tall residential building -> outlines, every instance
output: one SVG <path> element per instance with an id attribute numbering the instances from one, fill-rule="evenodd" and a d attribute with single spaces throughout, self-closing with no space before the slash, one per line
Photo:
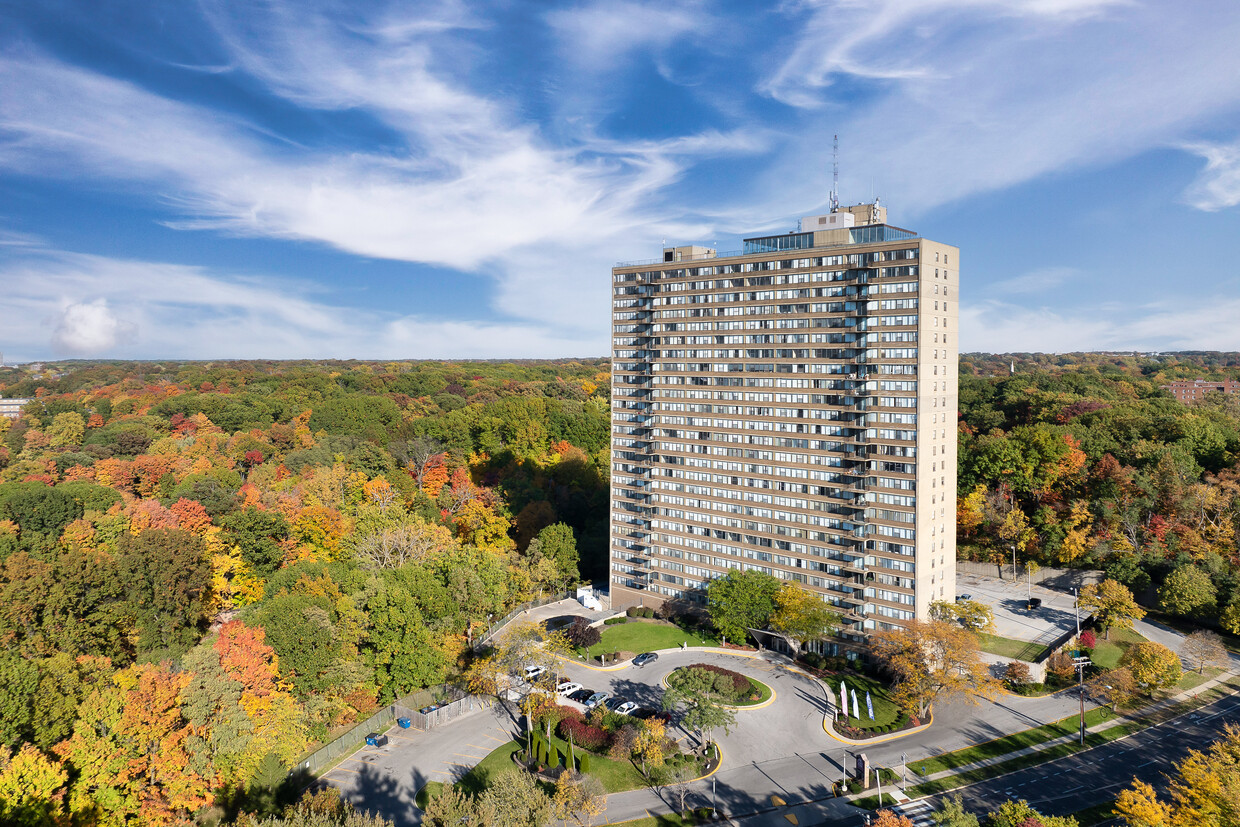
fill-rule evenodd
<path id="1" fill-rule="evenodd" d="M 803 218 L 797 232 L 744 239 L 743 251 L 723 253 L 699 246 L 666 247 L 660 260 L 621 263 L 613 269 L 613 379 L 610 574 L 613 606 L 656 605 L 670 599 L 701 602 L 708 582 L 732 569 L 758 569 L 817 593 L 845 617 L 844 639 L 862 641 L 869 630 L 892 628 L 927 615 L 932 600 L 954 600 L 959 250 L 887 224 L 885 209 L 876 203 Z"/>

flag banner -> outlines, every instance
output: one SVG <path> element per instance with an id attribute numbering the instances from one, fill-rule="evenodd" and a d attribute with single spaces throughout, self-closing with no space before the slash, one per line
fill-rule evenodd
<path id="1" fill-rule="evenodd" d="M 867 710 L 870 720 L 875 720 L 874 711 L 870 692 L 868 690 L 866 693 L 866 704 Z"/>
<path id="2" fill-rule="evenodd" d="M 854 688 L 851 691 L 852 707 L 853 712 L 851 716 L 860 720 L 860 717 L 857 694 Z"/>

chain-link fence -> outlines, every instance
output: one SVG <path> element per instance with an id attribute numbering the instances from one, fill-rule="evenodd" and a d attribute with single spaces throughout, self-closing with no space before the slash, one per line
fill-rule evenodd
<path id="1" fill-rule="evenodd" d="M 379 710 L 367 719 L 299 760 L 291 772 L 315 775 L 338 760 L 350 754 L 363 745 L 368 734 L 385 732 L 401 717 L 409 718 L 412 727 L 424 731 L 446 723 L 472 711 L 486 707 L 486 701 L 468 694 L 463 688 L 455 685 L 440 685 L 412 693 Z"/>
<path id="2" fill-rule="evenodd" d="M 477 639 L 474 645 L 474 651 L 480 651 L 490 641 L 492 637 L 508 623 L 525 611 L 565 599 L 575 598 L 576 594 L 575 589 L 562 592 L 517 605 L 506 616 L 492 624 L 484 635 Z"/>

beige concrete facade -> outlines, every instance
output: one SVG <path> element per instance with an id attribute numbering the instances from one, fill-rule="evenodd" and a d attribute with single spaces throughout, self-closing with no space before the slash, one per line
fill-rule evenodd
<path id="1" fill-rule="evenodd" d="M 662 258 L 613 268 L 613 381 L 610 575 L 613 606 L 654 605 L 670 599 L 701 602 L 708 581 L 733 569 L 758 569 L 818 593 L 846 617 L 846 639 L 861 641 L 870 630 L 898 626 L 926 615 L 931 600 L 955 598 L 955 536 L 958 250 L 895 227 L 861 220 L 886 214 L 848 207 L 858 219 L 855 227 L 816 231 L 817 217 L 801 220 L 808 232 L 748 239 L 744 252 L 723 254 L 701 247 L 667 247 Z"/>

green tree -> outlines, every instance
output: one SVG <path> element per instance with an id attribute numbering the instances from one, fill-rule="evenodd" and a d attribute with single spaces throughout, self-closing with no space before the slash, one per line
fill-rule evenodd
<path id="1" fill-rule="evenodd" d="M 366 585 L 363 608 L 367 616 L 367 629 L 363 652 L 364 661 L 374 670 L 374 680 L 379 689 L 379 703 L 386 703 L 415 689 L 440 683 L 446 675 L 449 665 L 448 659 L 425 622 L 416 602 L 410 593 L 399 585 L 392 585 L 386 579 L 372 578 Z"/>
<path id="2" fill-rule="evenodd" d="M 676 670 L 667 679 L 668 688 L 663 697 L 663 708 L 668 711 L 678 708 L 682 710 L 681 724 L 685 729 L 702 733 L 704 743 L 711 743 L 714 730 L 721 728 L 728 733 L 735 722 L 735 712 L 720 703 L 731 700 L 731 677 L 705 669 L 688 667 Z"/>
<path id="3" fill-rule="evenodd" d="M 1005 802 L 995 811 L 989 814 L 988 827 L 1032 827 L 1032 825 L 1043 825 L 1043 827 L 1078 827 L 1078 821 L 1072 816 L 1047 816 L 1040 813 L 1023 800 Z"/>
<path id="4" fill-rule="evenodd" d="M 75 448 L 81 445 L 85 430 L 85 421 L 80 413 L 71 411 L 55 415 L 47 431 L 51 447 L 56 448 Z"/>
<path id="5" fill-rule="evenodd" d="M 226 530 L 229 540 L 240 548 L 243 559 L 256 574 L 265 577 L 280 567 L 284 557 L 279 541 L 286 539 L 289 533 L 288 524 L 282 513 L 264 511 L 252 506 L 240 512 L 223 517 L 220 521 Z"/>
<path id="6" fill-rule="evenodd" d="M 330 672 L 342 655 L 341 642 L 333 618 L 333 607 L 326 598 L 301 594 L 282 594 L 266 601 L 257 615 L 257 621 L 265 630 L 267 643 L 274 648 L 278 656 L 282 675 L 291 681 L 295 693 L 302 698 L 326 690 L 331 684 Z"/>
<path id="7" fill-rule="evenodd" d="M 750 628 L 765 629 L 776 607 L 775 598 L 780 589 L 780 581 L 773 576 L 754 570 L 738 571 L 733 569 L 726 576 L 712 580 L 707 589 L 707 604 L 711 620 L 720 633 L 738 643 L 744 641 Z"/>
<path id="8" fill-rule="evenodd" d="M 790 583 L 783 583 L 775 597 L 775 608 L 769 619 L 771 629 L 784 635 L 795 643 L 798 648 L 829 633 L 841 624 L 843 618 L 825 604 L 820 596 Z"/>
<path id="9" fill-rule="evenodd" d="M 36 664 L 8 650 L 0 650 L 0 743 L 15 747 L 33 739 L 34 701 L 38 691 L 39 670 Z"/>
<path id="10" fill-rule="evenodd" d="M 1134 621 L 1145 617 L 1145 611 L 1136 602 L 1130 590 L 1115 580 L 1108 578 L 1097 584 L 1087 584 L 1080 590 L 1079 601 L 1081 606 L 1092 609 L 1096 622 L 1104 628 L 1108 640 L 1110 628 L 1115 627 L 1123 629 L 1132 627 Z"/>
<path id="11" fill-rule="evenodd" d="M 554 561 L 557 573 L 556 584 L 560 589 L 580 579 L 579 565 L 580 561 L 576 539 L 572 528 L 563 523 L 555 523 L 542 529 L 530 544 L 538 543 L 538 552 Z"/>
<path id="12" fill-rule="evenodd" d="M 1216 589 L 1208 574 L 1200 568 L 1191 564 L 1178 567 L 1168 576 L 1159 592 L 1160 606 L 1168 613 L 1185 616 L 1199 616 L 1207 614 L 1214 609 L 1217 595 Z"/>
<path id="13" fill-rule="evenodd" d="M 134 619 L 138 634 L 137 649 L 143 655 L 180 655 L 196 642 L 204 628 L 209 597 L 211 572 L 203 540 L 194 534 L 176 529 L 151 529 L 136 535 L 123 535 L 118 544 L 118 570 L 125 589 L 125 602 Z"/>

